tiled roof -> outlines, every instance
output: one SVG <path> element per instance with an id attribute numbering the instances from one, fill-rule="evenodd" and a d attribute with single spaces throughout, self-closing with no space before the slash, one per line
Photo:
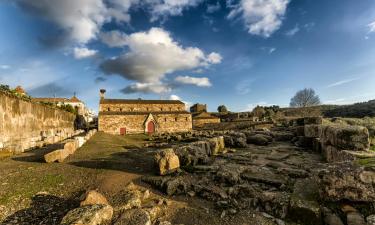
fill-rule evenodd
<path id="1" fill-rule="evenodd" d="M 78 102 L 76 103 L 81 102 L 76 96 L 74 96 L 68 101 L 71 102 Z"/>
<path id="2" fill-rule="evenodd" d="M 101 99 L 100 102 L 100 104 L 184 104 L 182 101 L 178 100 L 151 100 L 133 99 Z"/>
<path id="3" fill-rule="evenodd" d="M 193 117 L 195 119 L 217 119 L 219 118 L 215 116 L 210 113 L 206 112 L 200 112 L 202 113 L 194 114 Z"/>

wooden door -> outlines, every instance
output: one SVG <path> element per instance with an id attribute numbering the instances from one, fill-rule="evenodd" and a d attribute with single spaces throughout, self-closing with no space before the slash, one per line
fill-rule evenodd
<path id="1" fill-rule="evenodd" d="M 147 125 L 147 131 L 150 135 L 151 134 L 155 132 L 155 125 L 153 121 L 150 121 Z"/>
<path id="2" fill-rule="evenodd" d="M 126 133 L 126 128 L 120 128 L 120 135 L 125 135 Z"/>

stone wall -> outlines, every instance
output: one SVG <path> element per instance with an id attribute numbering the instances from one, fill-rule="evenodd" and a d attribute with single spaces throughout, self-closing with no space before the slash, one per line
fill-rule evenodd
<path id="1" fill-rule="evenodd" d="M 74 123 L 75 115 L 71 113 L 57 109 L 52 108 L 38 103 L 25 101 L 14 97 L 0 91 L 0 151 L 8 151 L 14 153 L 18 153 L 33 148 L 42 146 L 46 144 L 51 144 L 70 137 L 75 134 L 74 127 Z"/>
<path id="2" fill-rule="evenodd" d="M 99 109 L 100 112 L 110 111 L 119 112 L 161 112 L 182 111 L 186 110 L 184 104 L 154 104 L 156 103 L 150 104 L 128 104 L 130 103 L 123 104 L 119 104 L 101 103 Z"/>
<path id="3" fill-rule="evenodd" d="M 120 134 L 120 128 L 126 128 L 126 133 L 128 134 L 145 133 L 145 122 L 149 115 L 150 114 L 145 113 L 133 114 L 128 114 L 105 112 L 101 112 L 99 115 L 98 127 L 100 131 L 113 134 Z M 190 113 L 180 112 L 169 113 L 167 112 L 151 113 L 156 123 L 156 133 L 177 132 L 186 132 L 192 130 L 192 118 Z"/>
<path id="4" fill-rule="evenodd" d="M 215 124 L 220 123 L 220 118 L 193 118 L 193 127 L 202 127 L 206 124 Z"/>

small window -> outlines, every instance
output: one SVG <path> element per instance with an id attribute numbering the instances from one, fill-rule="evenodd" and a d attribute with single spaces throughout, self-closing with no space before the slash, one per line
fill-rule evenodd
<path id="1" fill-rule="evenodd" d="M 188 117 L 186 117 L 186 121 L 188 121 Z"/>
<path id="2" fill-rule="evenodd" d="M 107 110 L 110 111 L 110 107 L 108 107 Z"/>
<path id="3" fill-rule="evenodd" d="M 172 108 L 170 106 L 169 111 L 172 111 Z"/>
<path id="4" fill-rule="evenodd" d="M 123 109 L 122 108 L 118 109 L 120 110 L 121 113 Z"/>
<path id="5" fill-rule="evenodd" d="M 176 121 L 179 119 L 176 117 L 175 120 Z"/>
<path id="6" fill-rule="evenodd" d="M 163 111 L 163 108 L 159 109 L 162 111 Z"/>
<path id="7" fill-rule="evenodd" d="M 147 106 L 146 111 L 149 111 L 149 108 Z"/>
<path id="8" fill-rule="evenodd" d="M 164 118 L 164 121 L 167 122 L 167 118 Z"/>

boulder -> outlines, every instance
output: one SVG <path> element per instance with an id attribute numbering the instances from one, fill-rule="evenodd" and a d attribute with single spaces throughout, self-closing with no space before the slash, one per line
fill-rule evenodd
<path id="1" fill-rule="evenodd" d="M 217 137 L 211 138 L 208 140 L 210 144 L 210 148 L 211 150 L 210 155 L 216 155 L 224 151 L 225 147 L 224 138 L 223 136 L 221 136 Z"/>
<path id="2" fill-rule="evenodd" d="M 363 167 L 358 166 L 350 163 L 338 163 L 327 166 L 328 168 L 319 172 L 319 179 L 318 179 L 320 190 L 319 188 L 320 197 L 325 200 L 330 201 L 340 201 L 347 200 L 355 202 L 371 202 L 375 201 L 375 171 L 369 170 Z"/>
<path id="3" fill-rule="evenodd" d="M 324 207 L 323 206 L 322 212 L 323 210 L 323 218 L 324 224 L 329 225 L 344 225 L 344 224 L 340 218 L 329 209 Z"/>
<path id="4" fill-rule="evenodd" d="M 65 215 L 60 224 L 63 225 L 100 225 L 111 220 L 113 215 L 113 209 L 111 206 L 107 205 L 89 205 L 74 209 L 70 211 Z"/>
<path id="5" fill-rule="evenodd" d="M 248 136 L 247 139 L 247 143 L 251 144 L 260 145 L 264 146 L 269 144 L 272 140 L 272 137 L 270 140 L 270 137 L 266 135 L 260 134 L 254 134 L 256 135 Z"/>
<path id="6" fill-rule="evenodd" d="M 309 179 L 300 180 L 295 183 L 293 193 L 290 200 L 290 208 L 288 213 L 288 217 L 293 218 L 294 221 L 300 222 L 307 225 L 321 225 L 321 215 L 320 206 L 317 200 L 319 196 L 319 191 L 318 187 L 316 183 L 313 179 L 307 178 Z"/>
<path id="7" fill-rule="evenodd" d="M 98 192 L 94 190 L 93 190 L 86 192 L 81 198 L 82 200 L 80 204 L 81 206 L 90 205 L 100 204 L 103 205 L 109 205 L 108 201 L 107 200 L 103 195 Z"/>
<path id="8" fill-rule="evenodd" d="M 367 218 L 366 216 L 366 220 L 368 224 L 369 225 L 375 225 L 375 214 L 371 215 L 370 214 Z"/>
<path id="9" fill-rule="evenodd" d="M 69 156 L 69 153 L 66 152 L 65 149 L 60 149 L 51 152 L 45 155 L 44 154 L 44 158 L 45 162 L 49 163 L 56 162 L 56 161 L 61 163 L 62 162 Z"/>
<path id="10" fill-rule="evenodd" d="M 145 210 L 139 209 L 133 209 L 131 210 L 127 210 L 123 212 L 115 222 L 113 225 L 151 225 L 151 221 L 149 213 L 148 214 Z"/>
<path id="11" fill-rule="evenodd" d="M 165 149 L 158 152 L 155 156 L 155 162 L 158 168 L 158 171 L 160 175 L 164 175 L 172 173 L 179 169 L 180 165 L 179 159 L 177 155 L 175 154 L 173 149 L 171 148 L 169 149 Z"/>
<path id="12" fill-rule="evenodd" d="M 358 126 L 322 126 L 321 135 L 320 139 L 324 145 L 330 145 L 335 147 L 338 149 L 359 151 L 360 150 L 365 150 L 369 149 L 370 144 L 369 137 L 369 133 L 367 128 Z"/>
<path id="13" fill-rule="evenodd" d="M 347 215 L 347 224 L 350 225 L 366 225 L 366 223 L 363 216 L 358 212 L 349 212 Z"/>

